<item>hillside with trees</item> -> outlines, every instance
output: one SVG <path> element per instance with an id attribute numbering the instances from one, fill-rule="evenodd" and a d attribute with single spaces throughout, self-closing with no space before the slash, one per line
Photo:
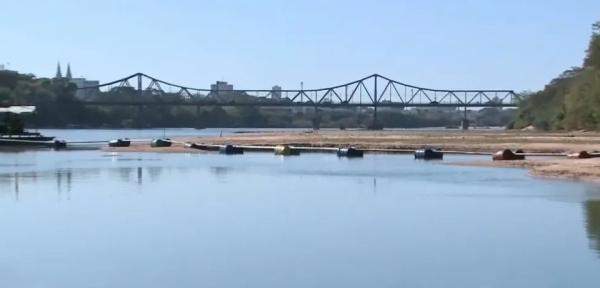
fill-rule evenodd
<path id="1" fill-rule="evenodd" d="M 513 128 L 522 128 L 532 125 L 541 130 L 600 130 L 600 22 L 593 24 L 593 32 L 582 67 L 572 67 L 554 79 L 541 91 L 526 95 L 520 104 L 513 124 Z"/>

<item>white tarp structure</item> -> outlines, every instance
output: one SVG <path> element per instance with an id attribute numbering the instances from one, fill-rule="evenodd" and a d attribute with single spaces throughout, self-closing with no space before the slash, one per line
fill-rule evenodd
<path id="1" fill-rule="evenodd" d="M 11 106 L 7 107 L 0 107 L 0 113 L 12 113 L 16 114 L 27 113 L 33 113 L 36 109 L 36 107 L 34 106 Z"/>

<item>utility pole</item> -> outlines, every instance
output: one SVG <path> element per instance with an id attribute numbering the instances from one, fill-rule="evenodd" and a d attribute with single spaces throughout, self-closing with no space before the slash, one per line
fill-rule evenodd
<path id="1" fill-rule="evenodd" d="M 303 81 L 301 81 L 300 84 L 300 88 L 301 92 L 300 90 L 301 96 L 300 94 L 301 98 L 301 102 L 303 103 L 304 102 L 303 97 L 304 96 Z"/>

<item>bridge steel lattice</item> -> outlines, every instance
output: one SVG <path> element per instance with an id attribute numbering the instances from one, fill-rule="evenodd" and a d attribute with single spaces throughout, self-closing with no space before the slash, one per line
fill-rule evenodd
<path id="1" fill-rule="evenodd" d="M 220 90 L 203 89 L 188 87 L 171 83 L 141 73 L 137 73 L 130 76 L 97 86 L 77 88 L 79 94 L 84 95 L 83 103 L 87 105 L 110 106 L 146 106 L 161 105 L 184 106 L 273 106 L 344 107 L 372 107 L 376 111 L 378 107 L 455 107 L 459 108 L 516 107 L 520 98 L 513 90 L 454 90 L 425 88 L 407 84 L 376 74 L 351 82 L 331 87 L 315 89 L 284 89 L 280 90 L 266 89 Z"/>

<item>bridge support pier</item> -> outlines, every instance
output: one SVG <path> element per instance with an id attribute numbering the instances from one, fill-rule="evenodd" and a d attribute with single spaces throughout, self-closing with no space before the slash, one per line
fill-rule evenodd
<path id="1" fill-rule="evenodd" d="M 143 106 L 141 105 L 137 105 L 136 117 L 134 125 L 134 127 L 139 129 L 144 128 L 143 125 Z"/>
<path id="2" fill-rule="evenodd" d="M 203 124 L 201 118 L 201 107 L 200 105 L 196 105 L 196 119 L 194 124 L 195 128 L 204 128 L 202 124 Z"/>
<path id="3" fill-rule="evenodd" d="M 463 120 L 462 118 L 461 124 L 462 130 L 468 130 L 470 125 L 469 126 L 469 121 L 467 117 L 467 108 L 465 105 L 464 110 Z"/>
<path id="4" fill-rule="evenodd" d="M 313 130 L 320 130 L 320 125 L 321 119 L 319 111 L 317 106 L 315 106 L 314 109 L 314 113 L 312 121 L 313 126 Z"/>
<path id="5" fill-rule="evenodd" d="M 368 125 L 367 129 L 372 130 L 383 130 L 383 125 L 379 122 L 378 117 L 378 112 L 377 105 L 375 105 L 374 108 L 373 114 L 373 118 L 372 122 Z"/>

